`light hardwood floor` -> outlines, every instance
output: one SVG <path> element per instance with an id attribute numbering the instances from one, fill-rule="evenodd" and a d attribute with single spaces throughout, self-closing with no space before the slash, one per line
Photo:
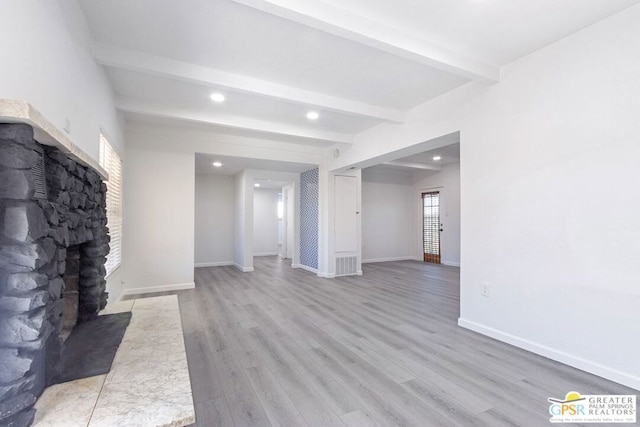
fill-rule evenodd
<path id="1" fill-rule="evenodd" d="M 198 426 L 352 426 L 437 425 L 536 426 L 549 424 L 547 396 L 563 397 L 568 391 L 575 390 L 585 394 L 636 394 L 633 390 L 458 327 L 459 303 L 459 268 L 410 261 L 367 264 L 361 277 L 321 279 L 303 270 L 294 270 L 285 262 L 275 257 L 255 258 L 255 272 L 242 274 L 232 267 L 196 268 L 196 289 L 178 292 Z"/>

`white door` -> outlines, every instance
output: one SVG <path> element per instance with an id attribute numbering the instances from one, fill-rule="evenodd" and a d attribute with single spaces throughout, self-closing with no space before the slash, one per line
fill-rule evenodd
<path id="1" fill-rule="evenodd" d="M 357 243 L 357 217 L 358 213 L 357 196 L 357 178 L 352 176 L 335 176 L 335 252 L 355 252 L 358 250 Z"/>

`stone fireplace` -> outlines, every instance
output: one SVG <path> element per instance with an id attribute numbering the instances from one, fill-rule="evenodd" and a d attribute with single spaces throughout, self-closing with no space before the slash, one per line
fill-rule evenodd
<path id="1" fill-rule="evenodd" d="M 64 151 L 35 137 L 33 125 L 20 123 L 0 123 L 0 425 L 26 426 L 32 422 L 34 414 L 33 404 L 46 386 L 55 383 L 61 374 L 64 340 L 76 323 L 94 319 L 107 302 L 105 262 L 110 247 L 106 215 L 106 186 L 99 173 L 70 150 Z"/>

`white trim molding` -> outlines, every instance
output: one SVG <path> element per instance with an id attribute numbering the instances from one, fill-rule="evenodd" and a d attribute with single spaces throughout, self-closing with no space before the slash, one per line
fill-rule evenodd
<path id="1" fill-rule="evenodd" d="M 416 260 L 416 257 L 410 256 L 401 256 L 399 257 L 390 257 L 378 258 L 366 259 L 362 260 L 362 263 L 371 263 L 384 262 L 399 261 L 412 260 Z"/>
<path id="2" fill-rule="evenodd" d="M 255 268 L 251 267 L 244 267 L 234 262 L 233 265 L 235 268 L 244 273 L 245 272 L 253 272 Z"/>
<path id="3" fill-rule="evenodd" d="M 222 261 L 218 262 L 214 262 L 196 263 L 194 264 L 194 268 L 208 267 L 229 266 L 233 266 L 235 262 L 231 261 Z"/>
<path id="4" fill-rule="evenodd" d="M 628 373 L 619 371 L 609 367 L 546 346 L 493 328 L 471 321 L 459 317 L 458 322 L 459 326 L 512 345 L 548 358 L 582 370 L 638 390 L 640 390 L 640 377 L 634 376 Z"/>
<path id="5" fill-rule="evenodd" d="M 442 263 L 443 265 L 456 267 L 460 267 L 460 262 L 458 262 L 444 261 L 443 259 Z"/>
<path id="6" fill-rule="evenodd" d="M 292 268 L 297 268 L 305 270 L 313 273 L 318 274 L 318 270 L 314 268 L 301 264 L 292 264 Z"/>
<path id="7" fill-rule="evenodd" d="M 119 297 L 118 301 L 121 301 L 125 296 L 132 295 L 153 293 L 183 290 L 191 289 L 195 288 L 195 282 L 188 282 L 190 283 L 172 284 L 162 285 L 145 287 L 129 288 L 124 288 L 121 293 Z"/>
<path id="8" fill-rule="evenodd" d="M 335 273 L 317 272 L 317 276 L 321 278 L 325 278 L 332 279 L 336 277 Z"/>
<path id="9" fill-rule="evenodd" d="M 272 256 L 277 256 L 278 254 L 278 252 L 268 252 L 264 253 L 254 253 L 253 256 L 255 257 Z"/>

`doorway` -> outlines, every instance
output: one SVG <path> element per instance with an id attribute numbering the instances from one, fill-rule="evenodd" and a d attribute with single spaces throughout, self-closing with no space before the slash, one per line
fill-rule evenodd
<path id="1" fill-rule="evenodd" d="M 440 218 L 440 191 L 430 191 L 422 194 L 423 253 L 423 261 L 440 264 L 441 260 L 440 235 L 442 231 L 442 224 Z"/>

